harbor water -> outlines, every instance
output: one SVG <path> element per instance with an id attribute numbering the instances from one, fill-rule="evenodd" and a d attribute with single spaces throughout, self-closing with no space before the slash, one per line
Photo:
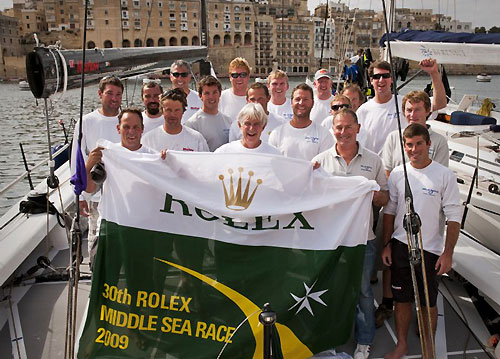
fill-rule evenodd
<path id="1" fill-rule="evenodd" d="M 48 157 L 48 145 L 46 125 L 44 100 L 36 100 L 30 91 L 20 91 L 17 83 L 0 83 L 0 123 L 2 127 L 0 134 L 0 188 L 4 187 L 25 171 L 19 143 L 23 145 L 29 168 Z M 68 90 L 65 95 L 57 94 L 48 101 L 49 124 L 51 133 L 51 140 L 53 144 L 63 144 L 65 140 L 64 132 L 59 122 L 64 123 L 69 139 L 71 140 L 75 120 L 79 119 L 80 107 L 80 89 Z M 493 76 L 490 83 L 477 83 L 475 76 L 449 76 L 449 82 L 453 89 L 452 100 L 458 102 L 464 94 L 477 94 L 481 100 L 487 98 L 496 99 L 500 98 L 500 76 Z M 4 213 L 30 190 L 27 178 L 16 185 L 6 193 L 0 197 L 0 216 Z M 123 105 L 141 105 L 140 95 L 141 81 L 129 80 L 123 98 Z M 85 88 L 83 114 L 88 113 L 99 106 L 99 100 L 97 94 L 97 85 Z M 428 77 L 423 76 L 416 78 L 399 92 L 404 94 L 412 90 L 423 90 L 429 81 Z M 47 166 L 43 166 L 37 171 L 32 174 L 34 185 L 47 177 Z M 294 86 L 304 79 L 291 78 L 289 94 Z M 229 79 L 223 79 L 223 88 L 229 87 Z M 171 85 L 168 80 L 163 80 L 164 89 Z M 500 106 L 498 99 L 496 103 Z"/>

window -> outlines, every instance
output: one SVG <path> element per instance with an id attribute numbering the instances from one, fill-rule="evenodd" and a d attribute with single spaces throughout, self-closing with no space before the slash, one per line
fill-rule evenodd
<path id="1" fill-rule="evenodd" d="M 170 25 L 170 29 L 175 29 L 176 25 L 175 22 L 171 22 Z"/>
<path id="2" fill-rule="evenodd" d="M 160 21 L 159 24 L 160 27 L 163 27 L 163 21 Z"/>
<path id="3" fill-rule="evenodd" d="M 105 25 L 108 25 L 109 24 L 109 20 L 107 19 L 105 19 Z"/>
<path id="4" fill-rule="evenodd" d="M 175 9 L 175 4 L 172 2 L 170 2 L 169 5 L 169 9 Z"/>
<path id="5" fill-rule="evenodd" d="M 163 4 L 162 5 L 162 1 L 158 1 L 157 4 L 158 4 L 158 8 L 162 8 Z"/>
<path id="6" fill-rule="evenodd" d="M 108 16 L 106 15 L 108 15 L 108 11 L 106 8 L 104 11 L 104 15 Z"/>
<path id="7" fill-rule="evenodd" d="M 139 8 L 140 6 L 140 1 L 138 0 L 134 0 L 133 3 L 134 8 Z"/>

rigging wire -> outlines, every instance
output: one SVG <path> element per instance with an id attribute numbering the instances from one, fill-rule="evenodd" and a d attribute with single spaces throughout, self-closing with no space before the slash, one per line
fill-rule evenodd
<path id="1" fill-rule="evenodd" d="M 406 213 L 404 223 L 408 245 L 408 254 L 416 306 L 420 340 L 423 353 L 427 348 L 427 344 L 428 338 L 424 331 L 424 315 L 420 299 L 419 287 L 416 281 L 416 266 L 420 264 L 422 272 L 422 276 L 425 299 L 425 304 L 427 311 L 427 320 L 431 349 L 431 358 L 435 358 L 435 345 L 432 334 L 431 318 L 425 264 L 422 235 L 420 219 L 414 209 L 412 192 L 410 187 L 406 165 L 405 161 L 403 161 L 404 184 L 405 188 L 404 195 L 406 209 Z M 387 16 L 385 0 L 382 0 L 385 27 L 386 31 L 387 52 L 391 67 L 391 72 L 394 91 L 394 101 L 398 126 L 399 139 L 402 158 L 404 159 L 404 150 L 403 145 L 402 130 L 398 100 L 397 80 L 392 59 L 391 43 L 389 26 Z M 391 15 L 394 15 L 395 2 L 391 0 Z"/>

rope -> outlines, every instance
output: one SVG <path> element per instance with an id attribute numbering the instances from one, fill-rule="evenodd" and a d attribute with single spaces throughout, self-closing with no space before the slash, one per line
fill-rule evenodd
<path id="1" fill-rule="evenodd" d="M 14 316 L 11 299 L 12 291 L 12 283 L 9 287 L 9 293 L 8 298 L 9 306 L 12 322 L 12 323 L 14 334 L 18 356 L 19 359 L 21 358 L 21 353 L 19 345 L 18 336 Z"/>
<path id="2" fill-rule="evenodd" d="M 239 329 L 244 323 L 248 321 L 251 317 L 257 313 L 259 313 L 263 310 L 259 309 L 258 310 L 251 314 L 247 317 L 236 327 L 235 331 L 231 333 L 231 336 L 227 339 L 218 356 L 217 355 L 217 359 L 221 359 L 220 358 L 227 345 Z"/>

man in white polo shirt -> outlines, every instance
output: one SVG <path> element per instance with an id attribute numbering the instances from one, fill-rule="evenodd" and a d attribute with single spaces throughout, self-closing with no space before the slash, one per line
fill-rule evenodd
<path id="1" fill-rule="evenodd" d="M 198 132 L 181 124 L 183 114 L 187 105 L 187 101 L 184 92 L 180 89 L 172 89 L 165 92 L 161 99 L 161 101 L 164 123 L 160 126 L 143 136 L 142 143 L 148 147 L 158 151 L 166 150 L 187 151 L 208 151 L 208 146 L 203 136 Z"/>
<path id="2" fill-rule="evenodd" d="M 380 191 L 375 192 L 373 198 L 373 205 L 380 207 L 385 205 L 389 199 L 385 174 L 382 161 L 378 155 L 362 147 L 356 139 L 360 129 L 355 112 L 350 109 L 342 109 L 333 118 L 333 131 L 337 142 L 332 148 L 314 157 L 312 163 L 318 162 L 323 170 L 333 175 L 340 176 L 362 176 L 371 180 L 375 180 L 380 187 Z M 357 344 L 353 359 L 365 359 L 369 358 L 370 347 L 373 342 L 375 334 L 374 307 L 374 296 L 370 281 L 373 270 L 375 258 L 375 235 L 371 224 L 365 251 L 359 301 L 356 309 L 355 328 L 355 337 Z"/>
<path id="3" fill-rule="evenodd" d="M 293 118 L 288 122 L 274 129 L 271 133 L 269 139 L 269 144 L 279 149 L 283 156 L 303 159 L 309 161 L 315 156 L 333 146 L 334 142 L 333 138 L 329 131 L 317 123 L 310 120 L 310 113 L 314 103 L 312 88 L 306 84 L 303 83 L 296 86 L 292 92 L 292 102 Z"/>

